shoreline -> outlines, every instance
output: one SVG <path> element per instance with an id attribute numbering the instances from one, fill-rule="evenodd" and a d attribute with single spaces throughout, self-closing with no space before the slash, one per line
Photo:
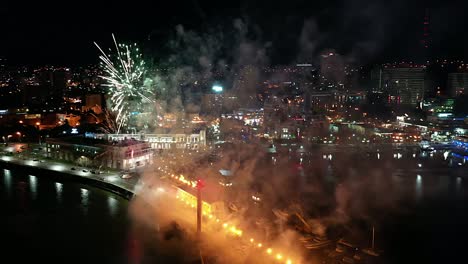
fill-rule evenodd
<path id="1" fill-rule="evenodd" d="M 119 185 L 118 182 L 112 182 L 108 180 L 102 180 L 111 177 L 118 177 L 118 175 L 105 173 L 97 175 L 89 174 L 91 175 L 79 175 L 84 174 L 79 171 L 73 171 L 55 170 L 51 168 L 45 168 L 42 166 L 37 166 L 25 164 L 20 164 L 26 162 L 13 157 L 9 160 L 5 160 L 6 155 L 0 158 L 0 167 L 7 169 L 18 169 L 37 176 L 47 177 L 54 180 L 68 180 L 96 187 L 120 196 L 130 201 L 135 194 L 136 184 L 126 183 L 127 186 Z M 58 162 L 53 162 L 55 166 L 66 166 Z"/>

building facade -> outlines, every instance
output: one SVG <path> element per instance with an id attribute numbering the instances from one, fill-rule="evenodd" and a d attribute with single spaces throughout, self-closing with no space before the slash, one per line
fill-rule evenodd
<path id="1" fill-rule="evenodd" d="M 425 67 L 397 67 L 393 68 L 384 68 L 381 75 L 383 87 L 383 91 L 389 92 L 389 100 L 396 104 L 415 105 L 423 100 L 425 87 L 424 83 L 425 81 Z"/>
<path id="2" fill-rule="evenodd" d="M 173 133 L 144 134 L 93 134 L 92 137 L 99 139 L 103 139 L 111 141 L 123 141 L 130 138 L 145 142 L 154 150 L 161 150 L 180 149 L 195 150 L 203 148 L 206 146 L 206 130 L 200 130 L 197 132 L 186 133 L 182 131 L 175 130 Z"/>
<path id="3" fill-rule="evenodd" d="M 448 76 L 448 85 L 450 94 L 457 96 L 462 94 L 466 94 L 468 91 L 468 72 L 465 72 L 461 73 L 449 73 Z"/>
<path id="4" fill-rule="evenodd" d="M 47 156 L 53 159 L 68 161 L 81 166 L 105 168 L 110 168 L 122 170 L 131 170 L 143 167 L 153 162 L 153 151 L 148 143 L 135 140 L 110 141 L 88 138 L 77 136 L 78 137 L 55 138 L 48 138 L 46 141 L 46 148 Z"/>

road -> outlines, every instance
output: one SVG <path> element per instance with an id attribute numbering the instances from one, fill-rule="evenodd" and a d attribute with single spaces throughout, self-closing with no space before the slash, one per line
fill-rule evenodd
<path id="1" fill-rule="evenodd" d="M 110 183 L 128 191 L 132 193 L 136 193 L 140 187 L 137 183 L 137 179 L 122 179 L 118 172 L 101 172 L 97 174 L 90 173 L 93 169 L 79 166 L 58 161 L 41 158 L 37 156 L 31 157 L 22 156 L 21 153 L 13 152 L 15 154 L 5 154 L 11 152 L 10 149 L 21 150 L 20 145 L 10 145 L 8 146 L 4 146 L 0 155 L 0 160 L 10 163 L 25 166 L 66 173 L 72 175 L 84 178 L 92 179 L 98 181 Z"/>

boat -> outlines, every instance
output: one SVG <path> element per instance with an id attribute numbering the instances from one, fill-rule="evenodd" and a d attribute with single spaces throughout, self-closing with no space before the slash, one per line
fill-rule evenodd
<path id="1" fill-rule="evenodd" d="M 355 244 L 343 238 L 342 238 L 337 241 L 335 250 L 328 253 L 327 258 L 330 262 L 326 263 L 332 263 L 369 264 L 380 263 L 382 262 L 381 255 L 382 252 L 375 248 L 375 230 L 373 226 L 372 231 L 372 243 L 370 248 L 362 248 Z"/>
<path id="2" fill-rule="evenodd" d="M 434 147 L 432 146 L 430 141 L 426 140 L 422 140 L 419 144 L 421 150 L 426 151 L 433 151 L 434 149 Z"/>
<path id="3" fill-rule="evenodd" d="M 453 145 L 451 152 L 451 157 L 452 157 L 451 161 L 454 162 L 459 165 L 464 165 L 468 163 L 468 136 L 458 136 L 454 138 L 453 143 L 452 141 Z"/>

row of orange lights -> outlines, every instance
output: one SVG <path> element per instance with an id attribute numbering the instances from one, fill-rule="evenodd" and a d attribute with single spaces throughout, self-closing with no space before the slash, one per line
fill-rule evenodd
<path id="1" fill-rule="evenodd" d="M 182 175 L 178 176 L 177 175 L 168 173 L 166 170 L 159 168 L 159 170 L 165 173 L 171 177 L 172 178 L 180 182 L 181 183 L 186 184 L 186 185 L 191 187 L 194 188 L 196 187 L 197 183 L 196 181 L 191 181 L 187 179 Z"/>
<path id="2" fill-rule="evenodd" d="M 293 264 L 292 260 L 288 258 L 287 259 L 280 253 L 279 252 L 275 254 L 272 248 L 267 248 L 265 251 L 266 254 L 274 257 L 276 260 L 282 262 L 283 260 L 285 264 Z M 241 237 L 243 236 L 243 231 L 235 226 L 236 225 L 231 225 L 228 223 L 222 223 L 222 228 L 228 232 L 229 232 L 234 235 Z M 250 238 L 250 242 L 253 247 L 259 248 L 263 248 L 264 244 L 260 242 L 256 242 L 253 238 Z M 187 203 L 185 204 L 189 206 L 192 208 L 196 208 L 196 203 L 187 201 L 181 197 L 180 196 L 176 196 L 176 198 L 181 200 L 181 201 Z M 213 215 L 208 213 L 203 210 L 203 215 L 207 216 L 209 219 L 213 219 L 214 217 Z M 216 222 L 219 223 L 221 219 L 217 218 L 216 217 Z"/>
<path id="3" fill-rule="evenodd" d="M 243 231 L 235 226 L 228 223 L 223 223 L 222 228 L 227 231 L 225 232 L 230 232 L 230 233 L 239 237 L 242 237 L 243 233 Z M 285 257 L 280 253 L 273 254 L 273 250 L 272 248 L 268 248 L 265 250 L 266 254 L 273 256 L 277 261 L 284 261 L 285 264 L 293 264 L 292 260 L 288 258 L 289 259 L 285 259 Z M 192 208 L 196 208 L 197 204 L 193 202 L 190 202 L 183 198 L 179 196 L 175 197 L 183 202 L 188 206 Z M 252 238 L 250 238 L 250 244 L 254 247 L 258 248 L 262 248 L 264 246 L 262 242 L 257 242 Z M 215 217 L 210 213 L 208 213 L 204 210 L 202 210 L 203 215 L 207 216 L 209 219 L 213 219 Z M 218 223 L 221 221 L 219 218 L 215 218 L 216 222 Z"/>
<path id="4" fill-rule="evenodd" d="M 197 184 L 197 182 L 196 181 L 192 181 L 188 180 L 182 175 L 178 176 L 173 174 L 171 174 L 171 178 L 173 178 L 179 181 L 180 182 L 185 184 L 193 188 L 195 188 Z"/>
<path id="5" fill-rule="evenodd" d="M 38 126 L 40 125 L 40 122 L 36 122 L 35 125 Z M 20 120 L 19 123 L 22 124 L 24 123 L 23 120 Z"/>
<path id="6" fill-rule="evenodd" d="M 237 228 L 233 225 L 229 225 L 228 223 L 224 223 L 222 226 L 225 230 L 235 235 L 240 237 L 243 235 L 243 231 Z M 190 186 L 194 188 L 196 187 L 196 181 L 190 181 L 185 179 L 183 175 L 177 176 L 171 173 L 170 177 Z M 280 253 L 273 254 L 273 248 L 267 248 L 265 252 L 269 255 L 274 256 L 276 260 L 280 261 L 284 261 L 284 256 Z M 196 208 L 197 204 L 194 202 L 185 201 L 182 197 L 176 196 L 176 198 L 184 202 L 192 208 Z M 264 244 L 257 242 L 252 238 L 249 239 L 250 243 L 258 248 L 262 248 Z M 210 219 L 213 219 L 214 217 L 212 214 L 208 213 L 204 210 L 202 210 L 202 214 L 206 216 Z M 287 264 L 293 264 L 292 259 L 286 259 L 284 263 Z M 216 222 L 219 223 L 220 219 L 216 218 Z M 170 173 L 165 172 L 168 174 Z"/>

